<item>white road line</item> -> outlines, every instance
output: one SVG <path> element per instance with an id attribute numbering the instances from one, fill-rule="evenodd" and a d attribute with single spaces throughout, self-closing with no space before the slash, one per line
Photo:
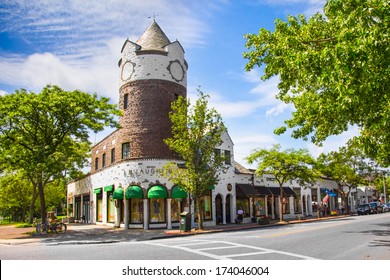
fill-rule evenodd
<path id="1" fill-rule="evenodd" d="M 255 255 L 264 254 L 277 254 L 290 256 L 301 259 L 310 260 L 317 260 L 319 259 L 308 256 L 287 252 L 258 247 L 241 244 L 237 243 L 223 241 L 199 240 L 194 240 L 194 243 L 186 243 L 178 245 L 169 244 L 165 244 L 150 242 L 143 242 L 150 245 L 159 246 L 181 250 L 207 257 L 214 259 L 223 260 L 230 260 L 234 257 L 239 257 Z M 212 254 L 204 251 L 220 250 L 225 249 L 231 249 L 233 248 L 248 248 L 256 251 L 257 252 L 252 252 L 236 254 L 220 255 Z M 202 248 L 198 249 L 187 247 L 195 244 L 199 245 L 210 244 L 214 244 L 216 243 L 222 243 L 228 246 L 213 247 L 209 248 Z"/>
<path id="2" fill-rule="evenodd" d="M 177 244 L 173 245 L 179 247 L 191 246 L 198 245 L 202 245 L 212 243 L 219 243 L 219 241 L 199 241 L 195 242 L 187 243 Z"/>
<path id="3" fill-rule="evenodd" d="M 264 248 L 252 246 L 241 244 L 241 247 L 250 248 L 252 249 L 265 251 L 270 253 L 274 253 L 278 254 L 287 255 L 299 258 L 310 260 L 318 260 L 317 258 L 313 258 L 308 256 L 282 251 L 275 250 Z M 238 244 L 236 243 L 228 242 L 224 242 L 224 243 L 231 244 Z"/>
<path id="4" fill-rule="evenodd" d="M 227 249 L 241 247 L 240 245 L 235 245 L 237 246 L 228 246 L 214 247 L 206 248 L 196 249 L 200 251 L 206 250 L 208 251 L 209 250 L 214 250 Z"/>
<path id="5" fill-rule="evenodd" d="M 225 255 L 223 256 L 227 258 L 238 257 L 244 256 L 257 255 L 264 254 L 268 254 L 271 252 L 263 251 L 257 251 L 259 252 L 246 253 L 238 254 Z"/>
<path id="6" fill-rule="evenodd" d="M 143 242 L 151 245 L 160 246 L 164 247 L 177 249 L 189 252 L 195 254 L 196 254 L 210 258 L 220 260 L 229 260 L 229 258 L 226 258 L 222 256 L 218 256 L 213 254 L 211 254 L 197 250 L 180 246 L 175 246 L 162 244 L 149 242 Z"/>

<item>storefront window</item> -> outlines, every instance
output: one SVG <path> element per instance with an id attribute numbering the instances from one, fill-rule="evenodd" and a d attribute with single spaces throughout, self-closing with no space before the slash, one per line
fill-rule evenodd
<path id="1" fill-rule="evenodd" d="M 130 202 L 130 223 L 143 223 L 143 200 L 141 199 L 131 199 Z"/>
<path id="2" fill-rule="evenodd" d="M 236 202 L 237 210 L 240 209 L 242 209 L 244 212 L 244 217 L 249 217 L 250 213 L 249 203 L 249 199 L 245 198 L 246 199 L 237 199 Z"/>
<path id="3" fill-rule="evenodd" d="M 112 199 L 113 192 L 107 192 L 107 222 L 114 222 L 115 220 L 115 203 L 113 197 Z"/>
<path id="4" fill-rule="evenodd" d="M 318 210 L 319 206 L 318 204 L 317 189 L 312 189 L 312 211 L 315 212 Z"/>
<path id="5" fill-rule="evenodd" d="M 258 217 L 261 216 L 266 215 L 265 206 L 265 197 L 255 197 L 253 203 L 254 212 L 254 216 Z"/>
<path id="6" fill-rule="evenodd" d="M 149 200 L 149 204 L 150 222 L 153 223 L 162 223 L 166 221 L 165 216 L 165 200 L 164 198 L 160 198 L 154 199 L 153 198 Z"/>
<path id="7" fill-rule="evenodd" d="M 207 195 L 202 196 L 200 199 L 199 205 L 203 208 L 203 215 L 204 215 L 203 219 L 206 220 L 212 220 L 212 212 L 211 195 L 211 191 L 209 191 Z M 195 214 L 196 220 L 198 217 L 198 209 L 197 209 Z"/>
<path id="8" fill-rule="evenodd" d="M 76 220 L 80 220 L 81 218 L 81 196 L 77 196 L 76 198 L 75 196 L 75 214 L 74 216 Z"/>
<path id="9" fill-rule="evenodd" d="M 289 214 L 290 212 L 290 204 L 289 200 L 290 201 L 289 197 L 283 197 L 282 206 L 283 214 Z"/>
<path id="10" fill-rule="evenodd" d="M 98 194 L 97 195 L 97 201 L 96 205 L 97 209 L 96 208 L 97 212 L 96 210 L 97 216 L 97 221 L 102 222 L 103 218 L 103 210 L 102 212 L 103 203 L 102 194 L 100 193 Z"/>
<path id="11" fill-rule="evenodd" d="M 301 197 L 302 196 L 298 195 L 296 197 L 295 195 L 294 202 L 294 212 L 297 213 L 302 213 L 301 201 Z"/>
<path id="12" fill-rule="evenodd" d="M 186 203 L 186 199 L 179 198 L 175 198 L 171 200 L 171 218 L 172 222 L 178 222 L 180 217 L 180 215 L 184 210 L 184 208 Z"/>

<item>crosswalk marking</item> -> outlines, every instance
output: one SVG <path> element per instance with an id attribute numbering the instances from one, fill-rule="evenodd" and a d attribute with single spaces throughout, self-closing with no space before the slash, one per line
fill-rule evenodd
<path id="1" fill-rule="evenodd" d="M 253 246 L 242 244 L 224 241 L 200 240 L 194 240 L 194 242 L 178 243 L 168 241 L 166 244 L 160 243 L 161 242 L 148 241 L 142 242 L 149 245 L 166 247 L 185 251 L 213 259 L 222 260 L 227 260 L 238 259 L 241 257 L 253 256 L 257 255 L 276 254 L 283 255 L 299 259 L 312 260 L 316 260 L 318 259 L 307 256 L 298 254 L 275 250 Z M 250 251 L 243 253 L 223 252 L 230 249 L 234 250 L 238 248 L 242 248 L 244 250 Z M 205 248 L 205 246 L 210 245 L 210 247 Z M 203 248 L 196 248 L 197 246 Z M 226 253 L 224 254 L 217 254 L 220 253 Z"/>

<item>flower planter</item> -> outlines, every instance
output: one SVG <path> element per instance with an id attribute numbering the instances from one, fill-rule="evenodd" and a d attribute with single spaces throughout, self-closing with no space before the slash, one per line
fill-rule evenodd
<path id="1" fill-rule="evenodd" d="M 270 223 L 270 219 L 258 219 L 258 224 L 262 225 L 269 224 Z"/>

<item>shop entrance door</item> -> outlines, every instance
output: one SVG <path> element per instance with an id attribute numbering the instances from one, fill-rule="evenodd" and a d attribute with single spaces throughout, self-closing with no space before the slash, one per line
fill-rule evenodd
<path id="1" fill-rule="evenodd" d="M 231 194 L 227 195 L 226 200 L 226 224 L 231 223 L 231 195 L 229 195 Z"/>
<path id="2" fill-rule="evenodd" d="M 222 219 L 223 215 L 222 206 L 222 199 L 221 195 L 218 194 L 215 199 L 216 205 L 216 223 L 218 224 L 222 224 L 223 220 Z"/>
<path id="3" fill-rule="evenodd" d="M 82 215 L 83 221 L 81 222 L 86 223 L 90 223 L 90 202 L 88 199 L 87 201 L 83 201 L 83 217 Z"/>

